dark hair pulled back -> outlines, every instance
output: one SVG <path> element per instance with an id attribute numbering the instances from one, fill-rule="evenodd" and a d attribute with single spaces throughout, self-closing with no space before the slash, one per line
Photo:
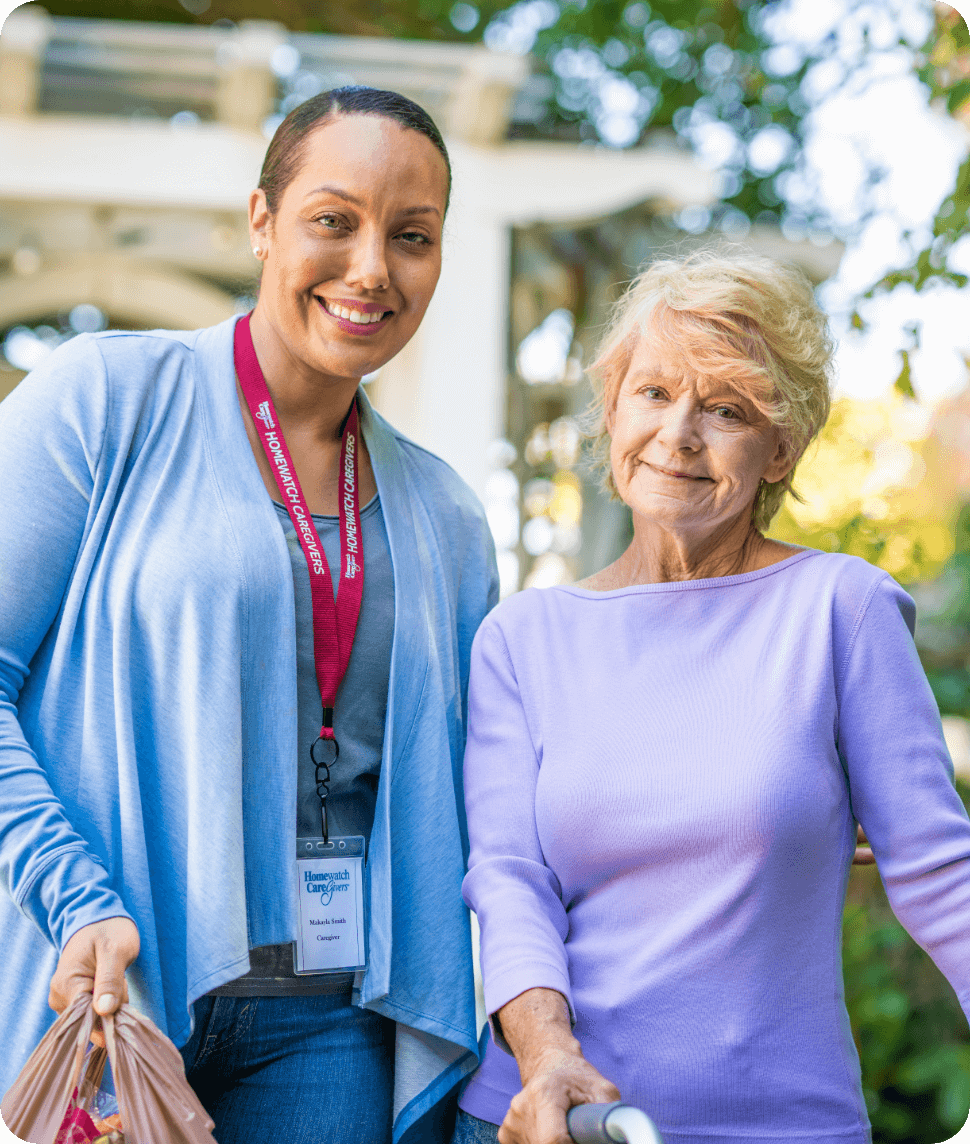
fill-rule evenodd
<path id="1" fill-rule="evenodd" d="M 448 152 L 440 131 L 426 111 L 413 101 L 398 93 L 362 86 L 346 86 L 321 93 L 305 101 L 288 114 L 277 129 L 266 152 L 258 186 L 264 191 L 270 215 L 275 215 L 280 200 L 287 187 L 296 176 L 304 160 L 307 140 L 312 131 L 336 116 L 358 114 L 378 116 L 395 122 L 404 128 L 419 132 L 431 141 L 443 158 L 448 172 L 448 197 L 451 189 L 451 167 Z"/>

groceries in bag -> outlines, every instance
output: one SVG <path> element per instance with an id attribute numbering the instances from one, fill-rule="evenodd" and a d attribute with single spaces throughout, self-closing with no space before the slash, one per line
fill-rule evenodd
<path id="1" fill-rule="evenodd" d="M 97 1018 L 90 994 L 80 994 L 57 1020 L 34 1051 L 0 1105 L 4 1123 L 17 1137 L 35 1144 L 213 1144 L 213 1123 L 186 1080 L 182 1058 L 173 1043 L 149 1020 L 127 1004 L 111 1017 Z M 107 1049 L 90 1049 L 89 1042 L 96 1020 L 102 1021 Z M 102 1088 L 103 1073 L 110 1060 L 116 1104 Z"/>
<path id="2" fill-rule="evenodd" d="M 84 1063 L 80 1082 L 73 1092 L 70 1105 L 55 1139 L 55 1144 L 125 1144 L 116 1097 L 101 1087 L 107 1059 L 106 1049 L 90 1046 Z"/>

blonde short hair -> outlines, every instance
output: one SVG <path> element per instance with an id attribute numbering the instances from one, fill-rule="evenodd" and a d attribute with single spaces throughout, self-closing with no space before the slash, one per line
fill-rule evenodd
<path id="1" fill-rule="evenodd" d="M 781 430 L 783 443 L 796 462 L 827 420 L 830 407 L 830 378 L 833 347 L 825 317 L 816 303 L 811 284 L 801 271 L 774 259 L 706 247 L 685 257 L 654 261 L 638 275 L 615 306 L 588 373 L 595 393 L 587 414 L 594 462 L 603 472 L 603 485 L 613 500 L 619 497 L 610 466 L 610 438 L 607 422 L 641 335 L 674 348 L 691 371 L 725 379 Z M 753 522 L 760 531 L 768 527 L 788 492 L 798 499 L 792 485 L 793 469 L 781 482 L 760 484 L 753 508 Z"/>

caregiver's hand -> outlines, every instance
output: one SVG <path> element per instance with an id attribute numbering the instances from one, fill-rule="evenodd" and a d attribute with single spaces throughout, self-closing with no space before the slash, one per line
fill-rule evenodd
<path id="1" fill-rule="evenodd" d="M 50 988 L 49 1005 L 58 1013 L 62 1013 L 81 992 L 93 993 L 95 1011 L 103 1016 L 115 1013 L 129 999 L 125 973 L 130 964 L 137 958 L 140 948 L 138 929 L 130 919 L 117 917 L 83 927 L 72 936 L 62 951 Z M 91 1042 L 104 1048 L 103 1032 L 98 1028 L 92 1033 Z"/>
<path id="2" fill-rule="evenodd" d="M 570 1144 L 565 1115 L 573 1105 L 595 1102 L 611 1102 L 621 1098 L 617 1088 L 607 1080 L 583 1057 L 579 1043 L 572 1035 L 567 1004 L 560 993 L 546 989 L 530 989 L 504 1006 L 497 1015 L 502 1032 L 515 1054 L 523 1085 L 522 1091 L 513 1098 L 509 1111 L 498 1133 L 499 1144 Z"/>

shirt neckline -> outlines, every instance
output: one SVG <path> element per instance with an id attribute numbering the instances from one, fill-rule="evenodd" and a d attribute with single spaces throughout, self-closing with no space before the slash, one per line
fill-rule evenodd
<path id="1" fill-rule="evenodd" d="M 741 574 L 692 580 L 663 582 L 651 584 L 635 585 L 603 591 L 581 588 L 575 585 L 557 585 L 553 590 L 564 592 L 585 599 L 608 599 L 640 594 L 731 587 L 767 577 L 787 569 L 805 559 L 826 554 L 817 549 L 806 549 L 764 568 Z"/>
<path id="2" fill-rule="evenodd" d="M 339 521 L 339 515 L 332 515 L 311 513 L 312 520 L 330 523 Z M 362 516 L 369 513 L 374 510 L 376 505 L 379 501 L 379 493 L 375 493 L 373 497 L 360 510 Z M 272 502 L 275 508 L 280 511 L 289 519 L 289 515 L 287 507 L 273 499 Z"/>

